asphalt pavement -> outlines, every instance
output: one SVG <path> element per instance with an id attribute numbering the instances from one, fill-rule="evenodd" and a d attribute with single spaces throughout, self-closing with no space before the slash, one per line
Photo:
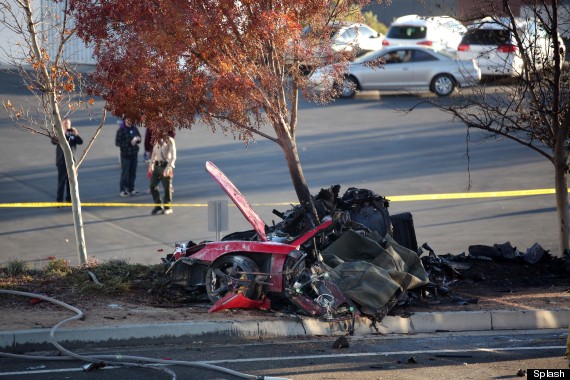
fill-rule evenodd
<path id="1" fill-rule="evenodd" d="M 472 131 L 468 146 L 465 127 L 425 103 L 425 99 L 408 96 L 372 94 L 321 106 L 301 101 L 297 143 L 306 180 L 313 195 L 321 189 L 340 184 L 342 194 L 350 187 L 369 189 L 390 199 L 389 213 L 412 212 L 419 244 L 427 241 L 437 254 L 461 254 L 474 244 L 494 245 L 510 242 L 523 252 L 537 242 L 545 249 L 558 256 L 556 203 L 553 194 L 533 195 L 523 190 L 553 188 L 552 164 L 529 149 L 507 141 L 488 141 L 481 143 L 479 134 Z M 287 211 L 297 200 L 282 152 L 276 144 L 261 138 L 246 144 L 220 132 L 213 133 L 199 122 L 191 129 L 179 130 L 176 137 L 178 156 L 174 179 L 174 215 L 151 215 L 151 198 L 148 193 L 147 165 L 140 158 L 136 184 L 142 195 L 123 199 L 119 195 L 119 168 L 118 150 L 115 146 L 116 118 L 110 115 L 79 169 L 79 183 L 88 257 L 98 260 L 120 259 L 148 264 L 159 263 L 165 251 L 172 249 L 176 241 L 214 240 L 217 234 L 208 228 L 208 201 L 228 200 L 227 196 L 204 170 L 205 161 L 212 161 L 232 180 L 268 225 L 279 221 L 272 210 Z M 54 208 L 56 184 L 55 148 L 45 136 L 30 133 L 19 128 L 4 114 L 0 114 L 0 194 L 2 201 L 0 205 L 0 262 L 18 258 L 43 265 L 47 257 L 63 258 L 78 265 L 72 218 L 68 208 Z M 85 141 L 76 154 L 81 155 L 100 123 L 100 111 L 104 103 L 98 100 L 89 112 L 77 112 L 70 117 Z M 30 97 L 14 78 L 0 74 L 0 97 L 11 100 L 12 104 L 30 104 Z M 228 233 L 251 229 L 239 211 L 230 203 Z M 416 200 L 396 201 L 397 196 L 426 195 Z M 518 196 L 500 196 L 499 191 L 523 191 Z M 489 192 L 487 197 L 463 198 L 480 192 Z M 400 111 L 415 104 L 416 108 L 411 114 Z M 451 194 L 441 199 L 431 198 L 432 194 Z"/>

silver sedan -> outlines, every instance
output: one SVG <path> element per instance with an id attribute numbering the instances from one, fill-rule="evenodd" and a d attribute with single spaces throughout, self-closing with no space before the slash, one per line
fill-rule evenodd
<path id="1" fill-rule="evenodd" d="M 337 89 L 341 97 L 348 98 L 353 97 L 358 90 L 366 90 L 402 91 L 411 92 L 430 91 L 439 96 L 448 96 L 457 88 L 467 87 L 477 84 L 481 78 L 481 72 L 476 60 L 460 60 L 450 53 L 420 46 L 396 46 L 368 53 L 349 64 L 347 72 L 341 85 L 332 82 L 329 75 L 331 68 L 324 67 L 315 71 L 310 78 L 312 89 L 318 91 Z"/>

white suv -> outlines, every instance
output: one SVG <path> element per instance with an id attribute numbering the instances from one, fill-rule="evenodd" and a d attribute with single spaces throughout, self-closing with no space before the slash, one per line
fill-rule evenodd
<path id="1" fill-rule="evenodd" d="M 330 47 L 333 52 L 354 52 L 359 56 L 368 52 L 378 50 L 383 48 L 382 42 L 384 38 L 383 34 L 377 32 L 367 25 L 361 23 L 345 21 L 341 21 L 330 24 L 331 33 L 330 34 Z M 304 35 L 312 32 L 308 26 L 303 32 Z"/>
<path id="2" fill-rule="evenodd" d="M 458 48 L 458 57 L 462 59 L 477 59 L 483 76 L 522 76 L 524 71 L 524 64 L 513 31 L 516 30 L 521 39 L 524 49 L 529 55 L 533 67 L 541 68 L 545 62 L 554 62 L 554 50 L 549 36 L 539 24 L 531 20 L 517 19 L 513 28 L 508 18 L 495 18 L 487 17 L 469 26 Z M 565 45 L 560 37 L 563 60 L 565 55 Z"/>
<path id="3" fill-rule="evenodd" d="M 390 26 L 383 42 L 383 46 L 405 45 L 416 44 L 430 46 L 434 48 L 442 50 L 455 51 L 466 30 L 462 23 L 452 17 L 446 16 L 428 16 L 408 15 L 397 18 Z"/>

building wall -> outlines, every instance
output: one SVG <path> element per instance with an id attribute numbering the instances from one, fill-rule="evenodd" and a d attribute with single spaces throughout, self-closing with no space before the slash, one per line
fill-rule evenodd
<path id="1" fill-rule="evenodd" d="M 392 23 L 394 19 L 405 15 L 416 14 L 423 16 L 435 16 L 448 15 L 454 17 L 458 11 L 457 6 L 457 0 L 426 0 L 422 1 L 418 0 L 392 0 L 389 4 L 385 2 L 381 4 L 372 4 L 365 9 L 370 10 L 377 15 L 378 20 L 388 26 Z"/>
<path id="2" fill-rule="evenodd" d="M 20 44 L 26 45 L 23 36 L 19 35 L 2 25 L 0 25 L 0 67 L 5 67 L 13 60 L 24 65 L 27 52 L 18 46 Z M 94 64 L 95 62 L 92 56 L 93 52 L 93 48 L 87 47 L 78 37 L 72 37 L 66 44 L 64 50 L 64 58 L 68 63 L 77 64 Z M 38 31 L 46 36 L 47 41 L 44 46 L 51 57 L 55 56 L 57 49 L 57 42 L 58 34 L 56 30 L 48 25 L 43 24 Z M 33 5 L 37 14 L 46 14 L 51 11 L 61 19 L 63 15 L 61 11 L 62 5 L 49 0 L 36 0 Z M 7 0 L 12 5 L 13 9 L 17 9 L 15 0 Z M 19 18 L 23 20 L 23 13 L 17 12 Z"/>
<path id="3" fill-rule="evenodd" d="M 502 0 L 484 0 L 480 1 L 466 0 L 457 0 L 458 18 L 462 20 L 468 21 L 492 15 L 502 15 L 503 11 Z M 520 16 L 520 1 L 510 1 L 509 5 L 515 17 Z"/>
<path id="4" fill-rule="evenodd" d="M 558 30 L 562 38 L 563 38 L 567 41 L 570 40 L 570 0 L 563 0 L 559 1 L 559 5 L 557 9 L 558 13 Z M 551 12 L 546 12 L 546 7 L 540 7 L 538 8 L 526 6 L 521 8 L 521 16 L 529 16 L 535 13 L 541 14 L 546 19 Z M 566 43 L 568 47 L 568 42 L 566 42 Z M 567 48 L 567 53 L 569 53 L 568 50 Z"/>
<path id="5" fill-rule="evenodd" d="M 86 47 L 84 42 L 79 38 L 75 36 L 72 36 L 69 41 L 65 44 L 63 53 L 66 61 L 73 64 L 95 64 L 95 60 L 92 56 L 94 50 L 90 47 Z M 63 3 L 54 4 L 53 0 L 41 0 L 42 4 L 47 7 L 49 6 L 54 13 L 61 17 L 63 16 Z M 59 38 L 58 32 L 54 28 L 49 28 L 46 32 L 49 41 L 54 42 Z M 50 50 L 50 55 L 53 56 L 57 53 L 57 44 L 53 43 L 49 44 Z"/>
<path id="6" fill-rule="evenodd" d="M 378 20 L 389 26 L 395 18 L 406 15 L 413 14 L 417 14 L 421 16 L 435 16 L 448 15 L 464 22 L 493 14 L 496 10 L 500 10 L 502 6 L 502 0 L 484 0 L 480 1 L 466 0 L 393 0 L 388 4 L 386 3 L 370 5 L 367 9 L 373 11 L 377 16 Z M 512 1 L 512 7 L 515 16 L 519 16 L 520 10 L 519 1 Z"/>

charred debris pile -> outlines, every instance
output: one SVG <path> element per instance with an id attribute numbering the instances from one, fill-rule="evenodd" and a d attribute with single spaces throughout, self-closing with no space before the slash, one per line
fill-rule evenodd
<path id="1" fill-rule="evenodd" d="M 477 298 L 460 296 L 464 293 L 483 293 L 487 295 L 506 293 L 515 293 L 521 289 L 546 287 L 566 284 L 570 286 L 568 274 L 570 273 L 570 258 L 566 257 L 561 258 L 553 256 L 536 242 L 525 251 L 520 251 L 509 242 L 501 244 L 488 245 L 473 245 L 468 247 L 468 253 L 437 255 L 426 242 L 417 250 L 430 280 L 427 285 L 409 291 L 397 301 L 399 306 L 412 306 L 421 307 L 444 303 L 460 306 L 479 302 Z"/>
<path id="2" fill-rule="evenodd" d="M 418 248 L 412 215 L 408 213 L 389 215 L 389 200 L 368 189 L 349 188 L 341 197 L 339 184 L 326 189 L 322 189 L 313 199 L 320 219 L 328 222 L 315 229 L 302 206 L 295 206 L 285 212 L 273 211 L 282 221 L 264 227 L 266 236 L 260 237 L 260 229 L 232 233 L 226 236 L 206 255 L 209 242 L 195 243 L 190 241 L 164 259 L 167 272 L 163 295 L 173 299 L 192 301 L 210 300 L 215 305 L 209 310 L 214 311 L 230 308 L 255 308 L 300 314 L 327 320 L 347 319 L 362 314 L 380 321 L 394 306 L 421 305 L 436 298 L 451 297 L 459 304 L 476 303 L 477 299 L 467 299 L 452 296 L 451 286 L 464 280 L 486 281 L 482 264 L 492 266 L 497 262 L 509 261 L 529 265 L 556 260 L 537 244 L 522 254 L 508 243 L 492 246 L 469 246 L 469 254 L 438 256 L 427 243 Z M 281 254 L 277 249 L 308 234 L 310 238 L 303 240 L 299 248 L 288 253 L 279 268 L 274 267 Z M 238 251 L 219 252 L 222 243 L 236 243 L 240 243 Z M 264 244 L 277 242 L 275 254 L 270 251 Z"/>
<path id="3" fill-rule="evenodd" d="M 520 251 L 509 242 L 490 246 L 482 245 L 473 245 L 468 247 L 468 253 L 438 255 L 427 242 L 418 247 L 412 214 L 407 212 L 390 216 L 388 209 L 390 200 L 367 189 L 350 188 L 339 198 L 340 185 L 336 185 L 327 189 L 323 189 L 313 198 L 320 217 L 331 215 L 336 224 L 317 246 L 317 252 L 322 252 L 321 259 L 337 271 L 336 265 L 345 262 L 371 261 L 371 257 L 365 251 L 366 240 L 359 240 L 346 247 L 353 254 L 343 254 L 343 260 L 331 259 L 330 252 L 338 249 L 332 244 L 347 233 L 351 235 L 355 233 L 369 237 L 374 235 L 384 237 L 377 242 L 387 250 L 394 248 L 400 253 L 407 250 L 414 252 L 421 259 L 417 264 L 421 281 L 402 283 L 399 289 L 394 289 L 392 297 L 377 311 L 361 308 L 364 314 L 375 317 L 383 317 L 393 306 L 423 306 L 442 302 L 451 303 L 459 306 L 478 302 L 478 298 L 468 298 L 454 294 L 453 289 L 471 289 L 473 284 L 488 288 L 493 288 L 498 292 L 514 292 L 516 287 L 555 285 L 568 279 L 570 271 L 570 257 L 561 258 L 553 256 L 538 243 L 534 243 L 531 247 L 524 251 Z M 294 208 L 283 214 L 274 213 L 285 216 L 284 223 L 276 225 L 276 229 L 284 228 L 296 232 L 291 226 L 303 227 L 300 208 Z M 394 274 L 394 269 L 377 258 L 372 258 L 372 262 Z M 373 285 L 374 281 L 367 283 L 363 277 L 362 287 Z M 357 272 L 364 271 L 360 264 L 351 264 L 359 267 Z M 387 251 L 376 253 L 380 256 L 387 256 Z M 375 292 L 371 292 L 364 297 L 373 297 Z M 377 286 L 387 286 L 380 282 Z"/>

